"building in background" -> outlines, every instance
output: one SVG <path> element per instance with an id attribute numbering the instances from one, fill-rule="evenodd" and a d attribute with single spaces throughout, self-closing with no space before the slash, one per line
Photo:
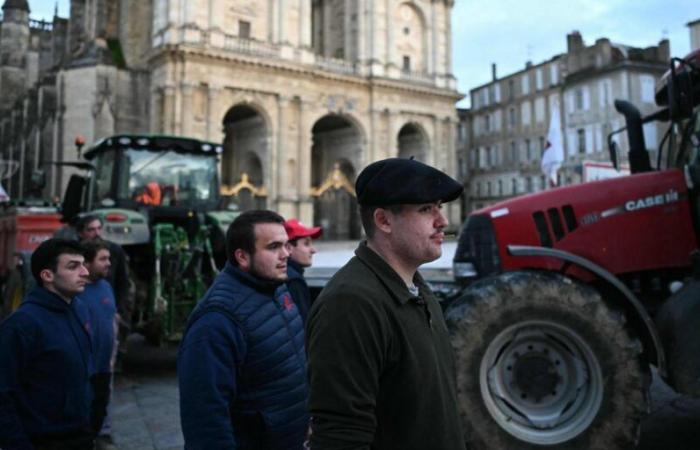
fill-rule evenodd
<path id="1" fill-rule="evenodd" d="M 413 156 L 455 176 L 457 115 L 453 104 L 460 98 L 452 72 L 450 19 L 453 0 L 367 0 L 345 1 L 297 0 L 71 0 L 70 17 L 49 23 L 30 21 L 27 0 L 5 0 L 0 40 L 0 90 L 2 94 L 0 128 L 0 158 L 21 167 L 4 184 L 14 199 L 28 196 L 33 172 L 44 170 L 50 180 L 42 196 L 61 196 L 71 169 L 60 169 L 48 162 L 76 160 L 73 138 L 80 133 L 89 143 L 115 133 L 150 133 L 182 135 L 224 143 L 220 175 L 233 201 L 244 207 L 266 207 L 323 227 L 326 238 L 359 238 L 359 220 L 354 206 L 352 186 L 357 173 L 371 161 L 392 156 Z M 451 204 L 447 210 L 453 225 L 458 223 L 460 206 Z"/>
<path id="2" fill-rule="evenodd" d="M 458 120 L 456 133 L 457 173 L 458 180 L 463 184 L 464 192 L 461 197 L 461 211 L 460 224 L 466 217 L 467 213 L 473 209 L 469 202 L 471 198 L 470 190 L 471 186 L 470 180 L 472 175 L 469 160 L 469 156 L 472 145 L 472 127 L 471 110 L 467 108 L 458 108 L 457 111 Z"/>
<path id="3" fill-rule="evenodd" d="M 644 114 L 654 110 L 654 83 L 667 68 L 669 56 L 669 42 L 663 39 L 658 45 L 642 49 L 612 43 L 607 39 L 598 39 L 592 46 L 586 46 L 578 31 L 567 35 L 567 52 L 535 65 L 528 62 L 523 70 L 498 79 L 494 65 L 492 82 L 470 90 L 472 106 L 471 117 L 473 137 L 468 155 L 470 198 L 467 202 L 472 209 L 477 209 L 517 195 L 539 191 L 547 187 L 547 181 L 540 169 L 540 161 L 547 144 L 547 134 L 552 114 L 560 114 L 565 160 L 559 172 L 559 184 L 580 183 L 583 179 L 585 163 L 608 161 L 606 136 L 612 131 L 624 125 L 624 118 L 614 110 L 613 99 L 625 99 L 641 106 Z M 656 124 L 645 127 L 645 136 L 653 157 L 662 131 Z M 626 160 L 627 147 L 626 136 L 622 134 L 618 138 L 623 165 Z"/>
<path id="4" fill-rule="evenodd" d="M 700 19 L 698 19 L 688 23 L 687 26 L 689 27 L 690 39 L 690 47 L 691 51 L 700 49 Z"/>

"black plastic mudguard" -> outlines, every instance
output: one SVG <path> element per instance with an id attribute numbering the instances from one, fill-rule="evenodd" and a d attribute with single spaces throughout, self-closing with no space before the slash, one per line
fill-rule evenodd
<path id="1" fill-rule="evenodd" d="M 700 280 L 694 280 L 688 283 L 668 300 L 664 304 L 660 309 L 655 320 L 667 358 L 668 375 L 667 382 L 680 393 L 700 398 Z"/>

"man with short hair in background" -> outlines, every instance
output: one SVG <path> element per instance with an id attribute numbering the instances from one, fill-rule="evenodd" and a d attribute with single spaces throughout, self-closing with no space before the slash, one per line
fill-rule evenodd
<path id="1" fill-rule="evenodd" d="M 222 449 L 300 450 L 309 423 L 306 408 L 308 393 L 304 344 L 303 322 L 284 284 L 287 277 L 288 241 L 283 218 L 273 211 L 255 210 L 242 213 L 230 224 L 226 237 L 227 263 L 189 317 L 178 355 L 178 376 L 180 392 L 180 413 L 186 449 L 197 450 Z"/>
<path id="2" fill-rule="evenodd" d="M 90 313 L 93 335 L 93 354 L 95 362 L 95 373 L 91 379 L 94 390 L 94 399 L 91 417 L 91 425 L 97 437 L 96 441 L 98 450 L 114 449 L 111 437 L 111 426 L 108 410 L 112 389 L 114 366 L 116 358 L 118 319 L 114 294 L 111 286 L 106 279 L 111 268 L 109 245 L 101 239 L 95 239 L 81 242 L 84 251 L 85 265 L 89 273 L 89 282 L 85 287 L 84 292 L 78 295 L 86 305 Z"/>
<path id="3" fill-rule="evenodd" d="M 128 258 L 121 246 L 111 241 L 106 240 L 110 254 L 110 260 L 111 268 L 107 280 L 113 289 L 120 323 L 123 327 L 121 335 L 122 340 L 125 344 L 127 333 L 131 326 L 131 322 L 133 310 L 133 301 L 131 291 L 131 281 L 129 280 L 128 263 Z M 79 218 L 75 226 L 79 241 L 89 241 L 98 239 L 102 239 L 103 227 L 103 220 L 98 216 L 93 214 L 89 214 Z"/>
<path id="4" fill-rule="evenodd" d="M 129 280 L 127 256 L 121 246 L 111 241 L 106 240 L 110 254 L 111 269 L 107 279 L 114 291 L 117 307 L 120 313 L 125 320 L 130 319 L 124 314 L 130 314 L 132 307 L 130 303 L 129 294 L 130 283 Z M 80 241 L 88 241 L 98 239 L 103 239 L 103 221 L 99 216 L 92 214 L 80 217 L 76 223 L 76 232 Z"/>
<path id="5" fill-rule="evenodd" d="M 38 286 L 28 294 L 18 309 L 0 325 L 0 448 L 7 450 L 93 450 L 94 436 L 90 428 L 90 410 L 93 394 L 90 381 L 93 371 L 91 324 L 88 311 L 78 295 L 83 292 L 89 278 L 81 248 L 76 241 L 53 238 L 41 243 L 31 256 L 31 270 Z"/>
<path id="6" fill-rule="evenodd" d="M 290 293 L 298 308 L 304 322 L 305 322 L 311 305 L 311 297 L 307 282 L 304 277 L 304 270 L 312 265 L 313 256 L 316 252 L 313 241 L 321 236 L 323 230 L 319 227 L 306 227 L 296 219 L 290 219 L 285 222 L 285 227 L 289 240 L 289 247 L 290 255 L 287 266 L 288 279 L 286 283 Z"/>

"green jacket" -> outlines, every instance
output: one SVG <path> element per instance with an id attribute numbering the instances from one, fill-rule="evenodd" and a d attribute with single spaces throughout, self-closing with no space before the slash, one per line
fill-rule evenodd
<path id="1" fill-rule="evenodd" d="M 419 297 L 414 297 L 396 272 L 363 242 L 356 251 L 356 255 L 332 278 L 312 307 L 306 329 L 310 390 L 309 407 L 312 418 L 311 450 L 349 449 L 446 450 L 465 450 L 456 398 L 454 361 L 447 331 L 440 305 L 418 273 L 413 280 L 420 290 Z"/>

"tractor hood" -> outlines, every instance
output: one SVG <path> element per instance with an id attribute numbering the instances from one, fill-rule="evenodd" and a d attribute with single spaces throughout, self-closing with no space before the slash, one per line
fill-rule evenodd
<path id="1" fill-rule="evenodd" d="M 612 272 L 619 274 L 653 269 L 659 267 L 684 267 L 690 265 L 690 252 L 697 247 L 697 240 L 692 223 L 685 176 L 681 169 L 659 172 L 651 172 L 558 188 L 513 199 L 476 211 L 471 215 L 488 221 L 498 250 L 499 270 L 517 269 L 523 266 L 556 270 L 562 263 L 542 257 L 514 258 L 507 253 L 507 245 L 520 245 L 550 247 L 570 252 L 602 265 Z M 468 222 L 463 233 L 468 233 Z"/>

